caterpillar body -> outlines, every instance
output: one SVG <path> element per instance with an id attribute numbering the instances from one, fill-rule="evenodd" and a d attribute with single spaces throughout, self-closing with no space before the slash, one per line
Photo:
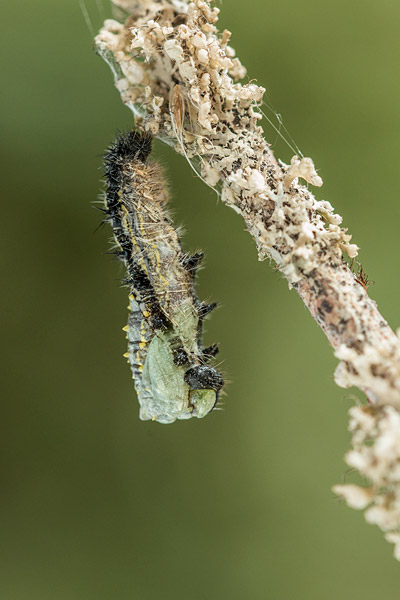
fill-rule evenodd
<path id="1" fill-rule="evenodd" d="M 107 150 L 104 161 L 106 181 L 105 208 L 106 218 L 111 224 L 116 244 L 115 254 L 125 263 L 127 274 L 126 284 L 130 287 L 128 324 L 124 329 L 127 333 L 128 351 L 125 355 L 130 363 L 140 407 L 139 419 L 170 423 L 177 419 L 202 418 L 214 408 L 224 381 L 219 372 L 207 363 L 218 351 L 216 344 L 204 349 L 202 342 L 202 320 L 216 305 L 200 303 L 195 292 L 195 274 L 202 257 L 202 252 L 189 256 L 184 253 L 177 233 L 166 209 L 168 198 L 159 164 L 147 160 L 151 152 L 152 138 L 147 134 L 133 131 L 119 136 Z"/>

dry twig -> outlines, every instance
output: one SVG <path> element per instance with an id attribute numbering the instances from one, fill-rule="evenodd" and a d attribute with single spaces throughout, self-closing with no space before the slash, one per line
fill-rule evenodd
<path id="1" fill-rule="evenodd" d="M 247 229 L 256 241 L 260 261 L 268 257 L 285 276 L 291 288 L 296 290 L 328 338 L 340 362 L 335 373 L 335 383 L 345 388 L 356 386 L 367 395 L 368 404 L 351 408 L 351 426 L 354 446 L 345 459 L 372 482 L 369 488 L 349 485 L 333 488 L 353 507 L 366 509 L 367 520 L 378 524 L 385 532 L 388 540 L 395 543 L 395 556 L 400 558 L 400 341 L 381 315 L 360 279 L 353 273 L 342 256 L 356 257 L 358 249 L 329 202 L 316 200 L 308 188 L 298 182 L 299 178 L 314 186 L 323 185 L 311 159 L 294 157 L 288 166 L 275 159 L 258 123 L 261 116 L 259 108 L 265 90 L 254 83 L 239 84 L 246 72 L 229 44 L 231 33 L 226 30 L 220 33 L 216 26 L 219 10 L 207 0 L 113 0 L 120 20 L 107 20 L 96 38 L 97 50 L 112 68 L 116 86 L 124 103 L 132 110 L 140 127 L 167 142 L 186 157 L 208 185 L 219 190 L 222 201 L 243 217 Z"/>

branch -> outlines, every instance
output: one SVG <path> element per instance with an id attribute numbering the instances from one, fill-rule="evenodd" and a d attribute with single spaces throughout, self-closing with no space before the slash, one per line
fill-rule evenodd
<path id="1" fill-rule="evenodd" d="M 247 229 L 256 242 L 260 261 L 266 258 L 272 261 L 299 295 L 326 335 L 340 361 L 335 373 L 335 382 L 344 389 L 355 385 L 366 394 L 369 404 L 351 409 L 354 448 L 347 456 L 346 461 L 371 480 L 371 487 L 336 486 L 335 490 L 354 507 L 367 508 L 366 518 L 388 532 L 387 539 L 396 544 L 395 555 L 400 559 L 400 447 L 400 342 L 369 297 L 365 280 L 351 271 L 343 256 L 356 257 L 358 249 L 329 202 L 317 200 L 299 179 L 318 187 L 323 185 L 311 159 L 294 157 L 289 166 L 275 159 L 258 123 L 262 116 L 260 107 L 265 89 L 253 83 L 237 83 L 247 73 L 229 45 L 231 33 L 226 30 L 219 34 L 216 26 L 219 11 L 207 0 L 114 0 L 114 7 L 126 17 L 125 23 L 108 19 L 96 39 L 96 49 L 110 66 L 123 102 L 133 111 L 138 126 L 163 140 L 185 156 L 207 185 L 218 191 L 222 201 L 243 217 Z"/>

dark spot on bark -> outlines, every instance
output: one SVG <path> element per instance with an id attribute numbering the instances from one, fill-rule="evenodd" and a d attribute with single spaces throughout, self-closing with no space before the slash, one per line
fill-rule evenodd
<path id="1" fill-rule="evenodd" d="M 341 318 L 343 319 L 340 319 L 337 329 L 340 336 L 346 328 L 348 321 L 348 320 Z"/>
<path id="2" fill-rule="evenodd" d="M 269 225 L 273 212 L 274 214 L 275 207 L 275 203 L 271 200 L 269 199 L 264 202 L 262 220 L 267 229 Z"/>
<path id="3" fill-rule="evenodd" d="M 332 310 L 332 304 L 326 300 L 323 300 L 322 304 L 321 302 L 321 307 L 325 312 L 330 313 Z"/>
<path id="4" fill-rule="evenodd" d="M 353 340 L 355 341 L 350 341 L 348 344 L 348 346 L 356 351 L 357 353 L 361 354 L 363 350 L 363 346 L 364 344 L 362 340 Z"/>
<path id="5" fill-rule="evenodd" d="M 373 364 L 370 366 L 370 370 L 373 376 L 376 377 L 385 378 L 386 376 L 386 374 L 382 366 L 383 365 Z"/>
<path id="6" fill-rule="evenodd" d="M 350 373 L 357 376 L 359 375 L 358 371 L 354 368 L 352 364 L 348 362 L 345 362 L 346 368 L 348 371 Z"/>

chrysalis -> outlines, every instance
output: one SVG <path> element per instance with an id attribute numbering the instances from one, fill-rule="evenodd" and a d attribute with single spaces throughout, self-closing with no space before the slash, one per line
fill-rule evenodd
<path id="1" fill-rule="evenodd" d="M 123 329 L 127 332 L 128 348 L 126 355 L 131 367 L 140 406 L 140 419 L 171 423 L 177 419 L 202 418 L 214 408 L 224 382 L 219 372 L 207 364 L 218 350 L 215 345 L 204 349 L 202 343 L 202 320 L 216 305 L 200 303 L 196 295 L 194 282 L 196 269 L 202 258 L 202 252 L 189 256 L 183 252 L 179 238 L 166 209 L 168 199 L 159 164 L 147 161 L 151 151 L 151 136 L 134 131 L 119 136 L 106 152 L 105 159 L 106 190 L 105 211 L 112 228 L 116 244 L 116 253 L 125 264 L 128 276 L 126 282 L 130 288 L 128 325 Z"/>

